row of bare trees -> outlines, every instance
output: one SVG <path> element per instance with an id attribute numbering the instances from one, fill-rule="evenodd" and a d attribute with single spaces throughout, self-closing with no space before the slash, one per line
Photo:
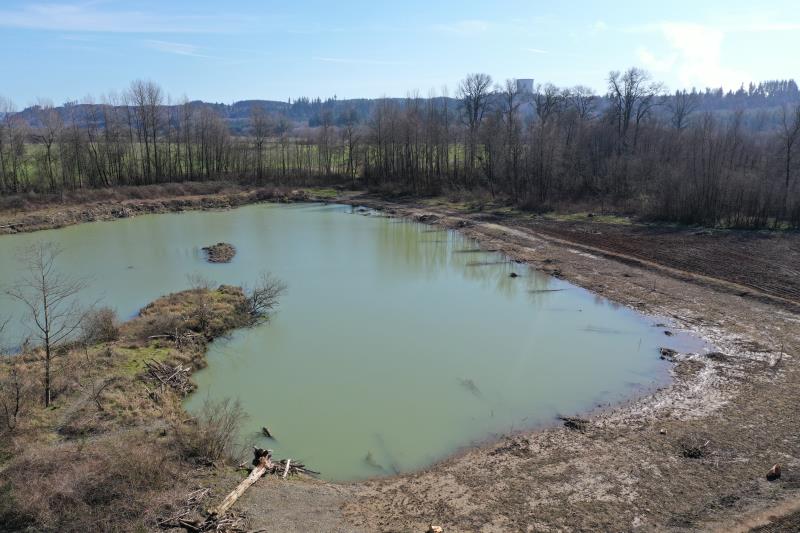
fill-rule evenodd
<path id="1" fill-rule="evenodd" d="M 136 80 L 123 95 L 66 107 L 60 112 L 45 103 L 36 108 L 36 120 L 24 122 L 6 101 L 0 111 L 0 195 L 31 190 L 54 192 L 73 189 L 197 180 L 279 181 L 283 183 L 350 182 L 353 186 L 389 187 L 423 195 L 450 189 L 480 189 L 534 209 L 548 209 L 563 203 L 576 201 L 617 206 L 651 218 L 690 223 L 751 227 L 800 226 L 800 101 L 770 112 L 777 114 L 776 127 L 764 129 L 750 128 L 745 112 L 701 113 L 699 93 L 680 91 L 670 95 L 643 70 L 635 68 L 609 74 L 607 94 L 600 96 L 585 87 L 559 88 L 547 83 L 532 94 L 522 93 L 513 79 L 498 86 L 487 74 L 471 74 L 461 82 L 456 98 L 412 95 L 404 100 L 383 99 L 376 102 L 369 116 L 359 116 L 354 108 L 337 114 L 324 108 L 314 128 L 292 123 L 286 116 L 270 114 L 255 105 L 245 135 L 232 136 L 228 123 L 210 106 L 184 101 L 174 106 L 155 83 Z"/>

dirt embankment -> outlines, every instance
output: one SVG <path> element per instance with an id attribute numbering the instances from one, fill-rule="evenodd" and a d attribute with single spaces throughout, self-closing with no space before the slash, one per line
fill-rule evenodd
<path id="1" fill-rule="evenodd" d="M 306 511 L 314 512 L 312 529 L 336 531 L 425 531 L 432 522 L 450 531 L 670 530 L 683 531 L 744 528 L 770 522 L 769 514 L 786 515 L 772 524 L 795 523 L 793 502 L 800 501 L 800 396 L 796 392 L 800 384 L 800 318 L 796 298 L 797 236 L 676 230 L 664 233 L 642 226 L 625 227 L 587 222 L 563 223 L 514 214 L 471 212 L 446 206 L 399 204 L 368 198 L 347 197 L 340 200 L 376 208 L 387 214 L 458 230 L 487 247 L 591 290 L 615 302 L 668 320 L 672 327 L 687 330 L 711 341 L 722 354 L 678 354 L 674 359 L 672 384 L 646 397 L 598 412 L 580 431 L 556 425 L 549 429 L 514 435 L 494 445 L 468 450 L 423 472 L 346 485 L 258 483 L 241 501 L 241 509 L 251 517 L 253 528 L 270 527 L 288 531 L 307 531 L 312 523 Z M 782 464 L 783 476 L 771 483 L 764 477 L 774 463 Z"/>
<path id="2" fill-rule="evenodd" d="M 256 189 L 228 188 L 224 190 L 207 194 L 189 194 L 178 196 L 171 196 L 159 190 L 153 191 L 153 198 L 125 198 L 112 200 L 100 198 L 86 202 L 75 201 L 44 206 L 36 204 L 27 204 L 15 209 L 0 210 L 0 235 L 51 229 L 88 222 L 121 219 L 142 215 L 200 210 L 226 209 L 259 202 L 297 202 L 314 200 L 315 196 L 306 190 L 270 187 Z"/>

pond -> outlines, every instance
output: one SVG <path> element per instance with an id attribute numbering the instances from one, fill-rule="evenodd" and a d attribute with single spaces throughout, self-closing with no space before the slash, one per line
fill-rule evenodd
<path id="1" fill-rule="evenodd" d="M 277 456 L 301 459 L 329 480 L 349 480 L 420 469 L 465 447 L 514 431 L 552 422 L 557 414 L 573 414 L 633 396 L 668 381 L 667 365 L 658 357 L 658 347 L 683 342 L 677 337 L 667 338 L 654 321 L 594 294 L 511 261 L 497 253 L 480 251 L 475 243 L 458 234 L 339 205 L 264 205 L 226 211 L 155 215 L 0 238 L 0 280 L 9 284 L 17 275 L 16 248 L 42 239 L 57 242 L 66 250 L 60 260 L 61 272 L 92 278 L 86 300 L 101 299 L 125 318 L 160 295 L 189 287 L 188 274 L 199 273 L 219 283 L 252 283 L 262 271 L 272 272 L 289 286 L 277 312 L 267 324 L 239 331 L 210 345 L 208 368 L 195 374 L 199 389 L 185 403 L 191 412 L 210 399 L 238 398 L 248 415 L 241 437 L 242 444 L 273 448 Z M 218 242 L 231 242 L 239 251 L 231 264 L 206 264 L 201 247 Z M 1 299 L 0 316 L 20 312 L 9 299 Z M 268 426 L 276 440 L 262 437 L 260 427 Z"/>

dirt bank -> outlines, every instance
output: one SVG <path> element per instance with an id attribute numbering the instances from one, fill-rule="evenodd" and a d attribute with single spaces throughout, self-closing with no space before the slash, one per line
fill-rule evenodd
<path id="1" fill-rule="evenodd" d="M 755 526 L 770 522 L 770 509 L 790 524 L 800 496 L 800 396 L 796 392 L 800 383 L 800 317 L 797 313 L 797 236 L 680 230 L 659 233 L 655 228 L 589 222 L 562 222 L 512 213 L 473 212 L 448 205 L 396 203 L 349 195 L 340 201 L 376 208 L 392 216 L 405 217 L 460 231 L 488 247 L 645 313 L 666 317 L 675 326 L 711 340 L 725 356 L 709 358 L 701 354 L 681 354 L 675 358 L 673 383 L 649 396 L 594 415 L 584 432 L 559 427 L 513 436 L 494 445 L 467 451 L 425 471 L 393 478 L 345 485 L 258 483 L 240 503 L 255 527 L 277 527 L 285 531 L 308 531 L 303 511 L 313 511 L 320 529 L 335 531 L 423 531 L 432 523 L 445 526 L 445 531 L 592 530 L 726 530 L 746 517 Z M 767 483 L 765 474 L 774 463 L 782 463 L 783 478 Z M 199 198 L 189 204 L 202 206 L 207 199 Z M 275 507 L 264 502 L 286 502 Z M 699 453 L 686 453 L 693 446 Z"/>
<path id="2" fill-rule="evenodd" d="M 81 223 L 127 218 L 141 215 L 199 210 L 226 209 L 261 202 L 291 202 L 310 201 L 321 199 L 313 190 L 270 187 L 245 189 L 238 187 L 228 187 L 218 192 L 203 194 L 195 194 L 190 190 L 188 194 L 179 196 L 170 196 L 168 192 L 157 188 L 152 191 L 153 198 L 132 198 L 120 193 L 120 199 L 106 199 L 99 197 L 82 203 L 76 200 L 42 206 L 37 204 L 25 204 L 19 208 L 0 210 L 0 235 L 35 231 L 58 228 Z"/>
<path id="3" fill-rule="evenodd" d="M 464 213 L 427 206 L 401 206 L 378 201 L 361 202 L 392 214 L 456 229 L 485 245 L 645 313 L 671 318 L 675 327 L 691 331 L 713 342 L 726 357 L 707 358 L 702 355 L 680 355 L 674 367 L 674 383 L 650 396 L 593 417 L 586 432 L 556 428 L 514 437 L 485 449 L 472 450 L 421 473 L 356 485 L 345 509 L 349 521 L 372 530 L 422 530 L 433 521 L 456 531 L 555 530 L 708 529 L 777 502 L 800 496 L 800 441 L 795 434 L 800 418 L 800 398 L 793 392 L 800 382 L 796 355 L 800 346 L 800 320 L 793 300 L 741 289 L 731 281 L 653 261 L 633 260 L 613 248 L 605 249 L 581 241 L 569 242 L 548 232 L 556 223 L 548 221 L 537 227 L 536 220 L 486 220 L 486 213 Z M 764 475 L 776 461 L 784 466 L 784 475 L 779 482 L 768 483 Z M 757 259 L 737 265 L 755 278 L 764 267 Z M 701 457 L 687 457 L 686 445 L 701 442 Z M 597 223 L 592 230 L 601 233 L 608 229 Z"/>

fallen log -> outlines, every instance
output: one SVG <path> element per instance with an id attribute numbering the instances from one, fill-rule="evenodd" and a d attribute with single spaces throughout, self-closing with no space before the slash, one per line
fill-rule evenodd
<path id="1" fill-rule="evenodd" d="M 247 489 L 270 470 L 275 468 L 271 460 L 271 450 L 263 450 L 255 447 L 254 452 L 255 456 L 254 460 L 257 464 L 248 477 L 244 480 L 223 500 L 221 504 L 209 511 L 209 518 L 206 520 L 213 520 L 224 515 L 235 503 Z"/>
<path id="2" fill-rule="evenodd" d="M 227 520 L 222 518 L 245 492 L 262 477 L 268 474 L 281 475 L 284 480 L 291 474 L 303 473 L 316 476 L 320 473 L 309 469 L 302 463 L 289 459 L 273 462 L 271 450 L 254 447 L 253 469 L 247 477 L 231 492 L 225 498 L 219 505 L 207 511 L 208 515 L 203 522 L 183 520 L 178 516 L 177 525 L 189 531 L 197 532 L 217 530 Z M 173 519 L 170 523 L 175 523 Z"/>

